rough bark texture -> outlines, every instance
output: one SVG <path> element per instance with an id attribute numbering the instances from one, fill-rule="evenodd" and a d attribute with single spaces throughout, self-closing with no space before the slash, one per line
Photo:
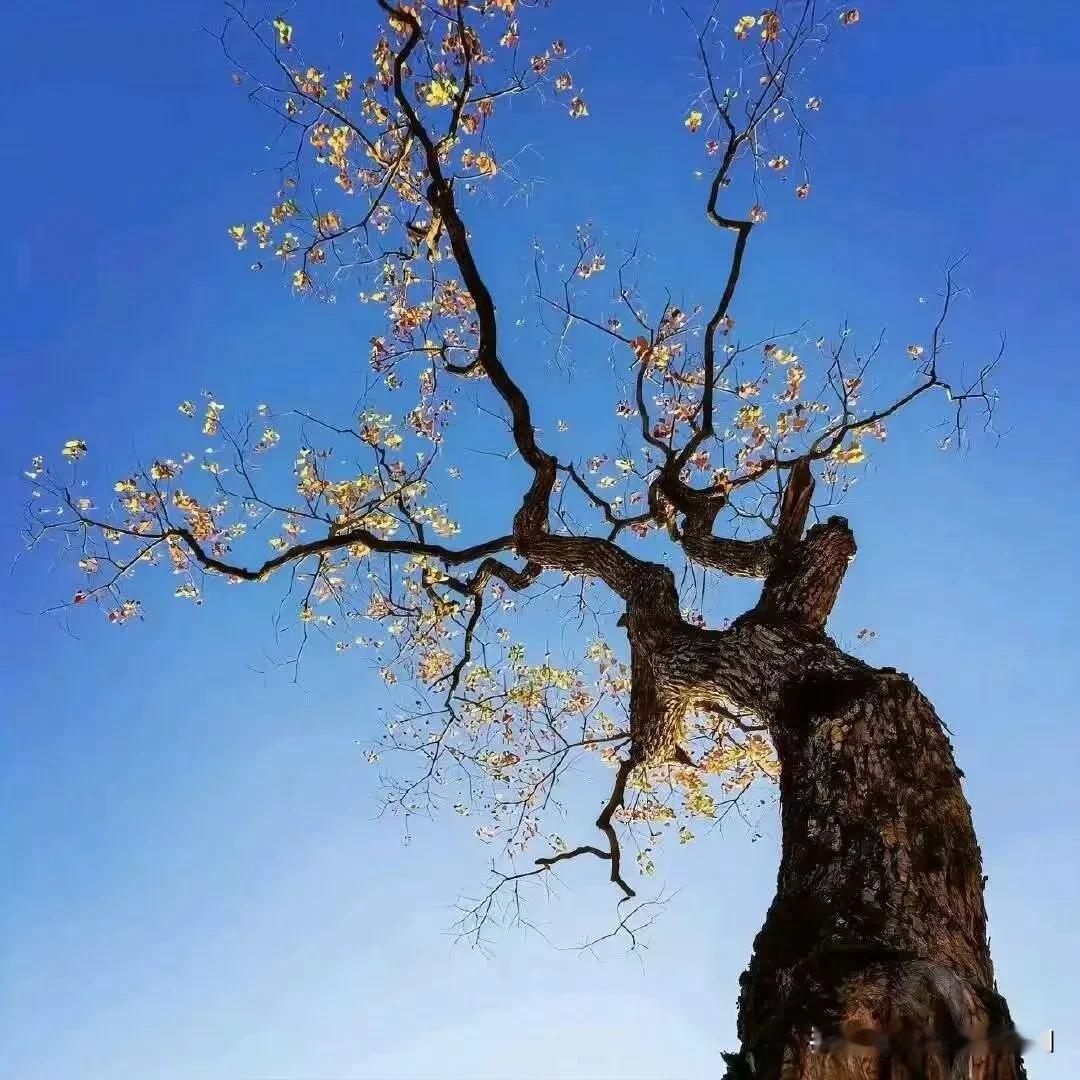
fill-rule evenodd
<path id="1" fill-rule="evenodd" d="M 740 1052 L 728 1058 L 730 1080 L 1018 1080 L 1024 1072 L 1006 1004 L 996 991 L 986 932 L 981 856 L 949 740 L 933 708 L 905 674 L 870 667 L 840 650 L 823 630 L 856 545 L 845 521 L 836 517 L 775 553 L 759 604 L 726 632 L 692 628 L 679 616 L 673 581 L 658 574 L 629 602 L 626 622 L 633 650 L 635 752 L 645 761 L 678 758 L 681 720 L 689 708 L 751 709 L 768 724 L 780 759 L 783 845 L 777 892 L 742 982 L 739 1016 Z"/>
<path id="2" fill-rule="evenodd" d="M 981 858 L 952 750 L 932 706 L 904 674 L 852 667 L 832 678 L 811 677 L 789 690 L 789 702 L 771 726 L 781 762 L 783 849 L 777 892 L 742 982 L 739 1022 L 744 1062 L 753 1064 L 752 1076 L 825 1080 L 832 1077 L 1008 1080 L 1022 1075 L 1008 1011 L 996 990 L 987 941 Z"/>

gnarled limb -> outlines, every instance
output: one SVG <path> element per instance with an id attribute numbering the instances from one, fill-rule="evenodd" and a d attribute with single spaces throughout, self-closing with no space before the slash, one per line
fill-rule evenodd
<path id="1" fill-rule="evenodd" d="M 696 490 L 683 481 L 672 468 L 663 469 L 654 484 L 656 490 L 683 518 L 678 538 L 687 556 L 699 564 L 732 576 L 767 578 L 780 552 L 793 546 L 801 537 L 808 516 L 815 484 L 810 457 L 804 456 L 791 463 L 781 503 L 779 518 L 772 534 L 753 541 L 714 535 L 715 521 L 727 502 L 724 493 Z"/>

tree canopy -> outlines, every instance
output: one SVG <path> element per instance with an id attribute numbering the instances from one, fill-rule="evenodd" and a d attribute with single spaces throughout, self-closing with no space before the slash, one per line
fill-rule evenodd
<path id="1" fill-rule="evenodd" d="M 795 199 L 812 211 L 813 120 L 825 104 L 814 92 L 814 63 L 861 23 L 858 9 L 797 0 L 728 23 L 714 5 L 687 16 L 687 39 L 696 52 L 701 88 L 685 105 L 685 135 L 700 146 L 706 234 L 687 241 L 716 248 L 715 280 L 652 282 L 631 238 L 610 239 L 591 221 L 568 237 L 502 236 L 530 261 L 529 314 L 509 329 L 474 243 L 493 200 L 526 198 L 528 167 L 499 136 L 516 98 L 532 95 L 573 123 L 590 123 L 588 99 L 575 82 L 576 43 L 536 36 L 546 17 L 528 0 L 374 0 L 355 15 L 369 35 L 363 68 L 337 62 L 313 11 L 286 17 L 232 5 L 219 39 L 237 88 L 271 119 L 278 165 L 265 206 L 224 230 L 252 271 L 282 272 L 298 303 L 363 303 L 376 319 L 355 408 L 331 406 L 322 414 L 192 395 L 178 409 L 191 428 L 182 450 L 164 446 L 103 488 L 86 479 L 87 443 L 72 437 L 55 461 L 30 463 L 32 541 L 59 540 L 81 577 L 63 607 L 99 608 L 114 625 L 141 619 L 149 570 L 182 602 L 228 603 L 218 585 L 282 584 L 281 626 L 296 637 L 295 664 L 312 641 L 376 665 L 391 705 L 366 754 L 383 776 L 386 805 L 407 815 L 450 809 L 496 851 L 492 888 L 463 912 L 462 930 L 476 940 L 505 912 L 518 917 L 522 885 L 544 883 L 570 859 L 600 859 L 624 900 L 635 899 L 665 834 L 683 843 L 732 810 L 755 781 L 776 778 L 776 759 L 761 719 L 732 701 L 691 695 L 672 705 L 641 674 L 621 639 L 627 606 L 646 595 L 694 626 L 708 625 L 706 591 L 719 575 L 768 579 L 788 545 L 843 498 L 898 411 L 931 394 L 943 401 L 944 444 L 958 442 L 969 414 L 989 415 L 994 354 L 966 374 L 945 364 L 947 318 L 959 287 L 951 264 L 918 339 L 861 341 L 844 326 L 751 327 L 739 317 L 739 286 L 746 259 L 768 256 L 768 209 L 778 199 Z M 518 373 L 545 362 L 572 366 L 603 419 L 569 449 L 563 420 L 536 412 Z M 483 424 L 520 481 L 517 490 L 460 496 L 462 475 L 487 468 L 458 437 L 461 415 Z M 607 779 L 597 825 L 561 814 L 562 780 L 582 771 Z M 555 657 L 527 641 L 530 615 L 546 611 L 573 625 L 571 653 Z"/>

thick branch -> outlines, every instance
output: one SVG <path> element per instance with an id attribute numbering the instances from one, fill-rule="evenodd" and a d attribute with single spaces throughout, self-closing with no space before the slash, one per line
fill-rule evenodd
<path id="1" fill-rule="evenodd" d="M 855 541 L 846 519 L 832 516 L 826 523 L 813 527 L 802 542 L 790 549 L 784 549 L 766 580 L 761 597 L 755 611 L 755 617 L 770 621 L 790 622 L 814 630 L 823 629 L 835 603 L 843 577 L 856 551 Z"/>
<path id="2" fill-rule="evenodd" d="M 815 484 L 809 457 L 802 457 L 793 463 L 781 502 L 779 519 L 774 534 L 754 540 L 745 540 L 714 536 L 713 531 L 715 519 L 727 501 L 715 493 L 697 491 L 679 479 L 669 467 L 659 482 L 662 493 L 684 517 L 680 539 L 687 556 L 700 564 L 733 576 L 764 578 L 768 576 L 781 550 L 797 542 L 805 527 Z"/>
<path id="3" fill-rule="evenodd" d="M 593 537 L 554 536 L 550 533 L 548 520 L 549 502 L 557 472 L 557 461 L 544 455 L 544 462 L 536 470 L 534 479 L 514 520 L 515 549 L 520 556 L 551 569 L 559 569 L 571 574 L 600 578 L 623 599 L 628 600 L 641 588 L 643 581 L 664 570 L 660 566 L 634 557 L 611 541 Z"/>

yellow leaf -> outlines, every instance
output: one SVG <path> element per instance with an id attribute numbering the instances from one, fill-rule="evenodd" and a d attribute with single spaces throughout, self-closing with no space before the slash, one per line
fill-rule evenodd
<path id="1" fill-rule="evenodd" d="M 293 36 L 293 27 L 286 22 L 283 18 L 277 17 L 272 21 L 272 25 L 277 34 L 278 43 L 286 49 L 291 48 Z"/>
<path id="2" fill-rule="evenodd" d="M 843 464 L 857 464 L 865 460 L 865 453 L 860 443 L 855 441 L 846 449 L 837 448 L 832 455 L 835 460 Z"/>
<path id="3" fill-rule="evenodd" d="M 792 363 L 798 359 L 798 355 L 792 351 L 771 342 L 764 347 L 764 353 L 767 358 L 771 359 L 780 364 L 788 364 Z"/>
<path id="4" fill-rule="evenodd" d="M 447 106 L 453 103 L 458 93 L 458 88 L 455 80 L 448 76 L 433 80 L 427 86 L 425 94 L 425 100 L 428 105 L 435 106 Z"/>
<path id="5" fill-rule="evenodd" d="M 174 462 L 166 461 L 155 461 L 152 465 L 150 471 L 151 479 L 158 481 L 171 479 L 177 475 L 177 468 Z"/>
<path id="6" fill-rule="evenodd" d="M 734 29 L 734 33 L 737 39 L 741 40 L 745 40 L 756 24 L 757 20 L 754 16 L 746 15 L 741 17 L 735 25 Z"/>

